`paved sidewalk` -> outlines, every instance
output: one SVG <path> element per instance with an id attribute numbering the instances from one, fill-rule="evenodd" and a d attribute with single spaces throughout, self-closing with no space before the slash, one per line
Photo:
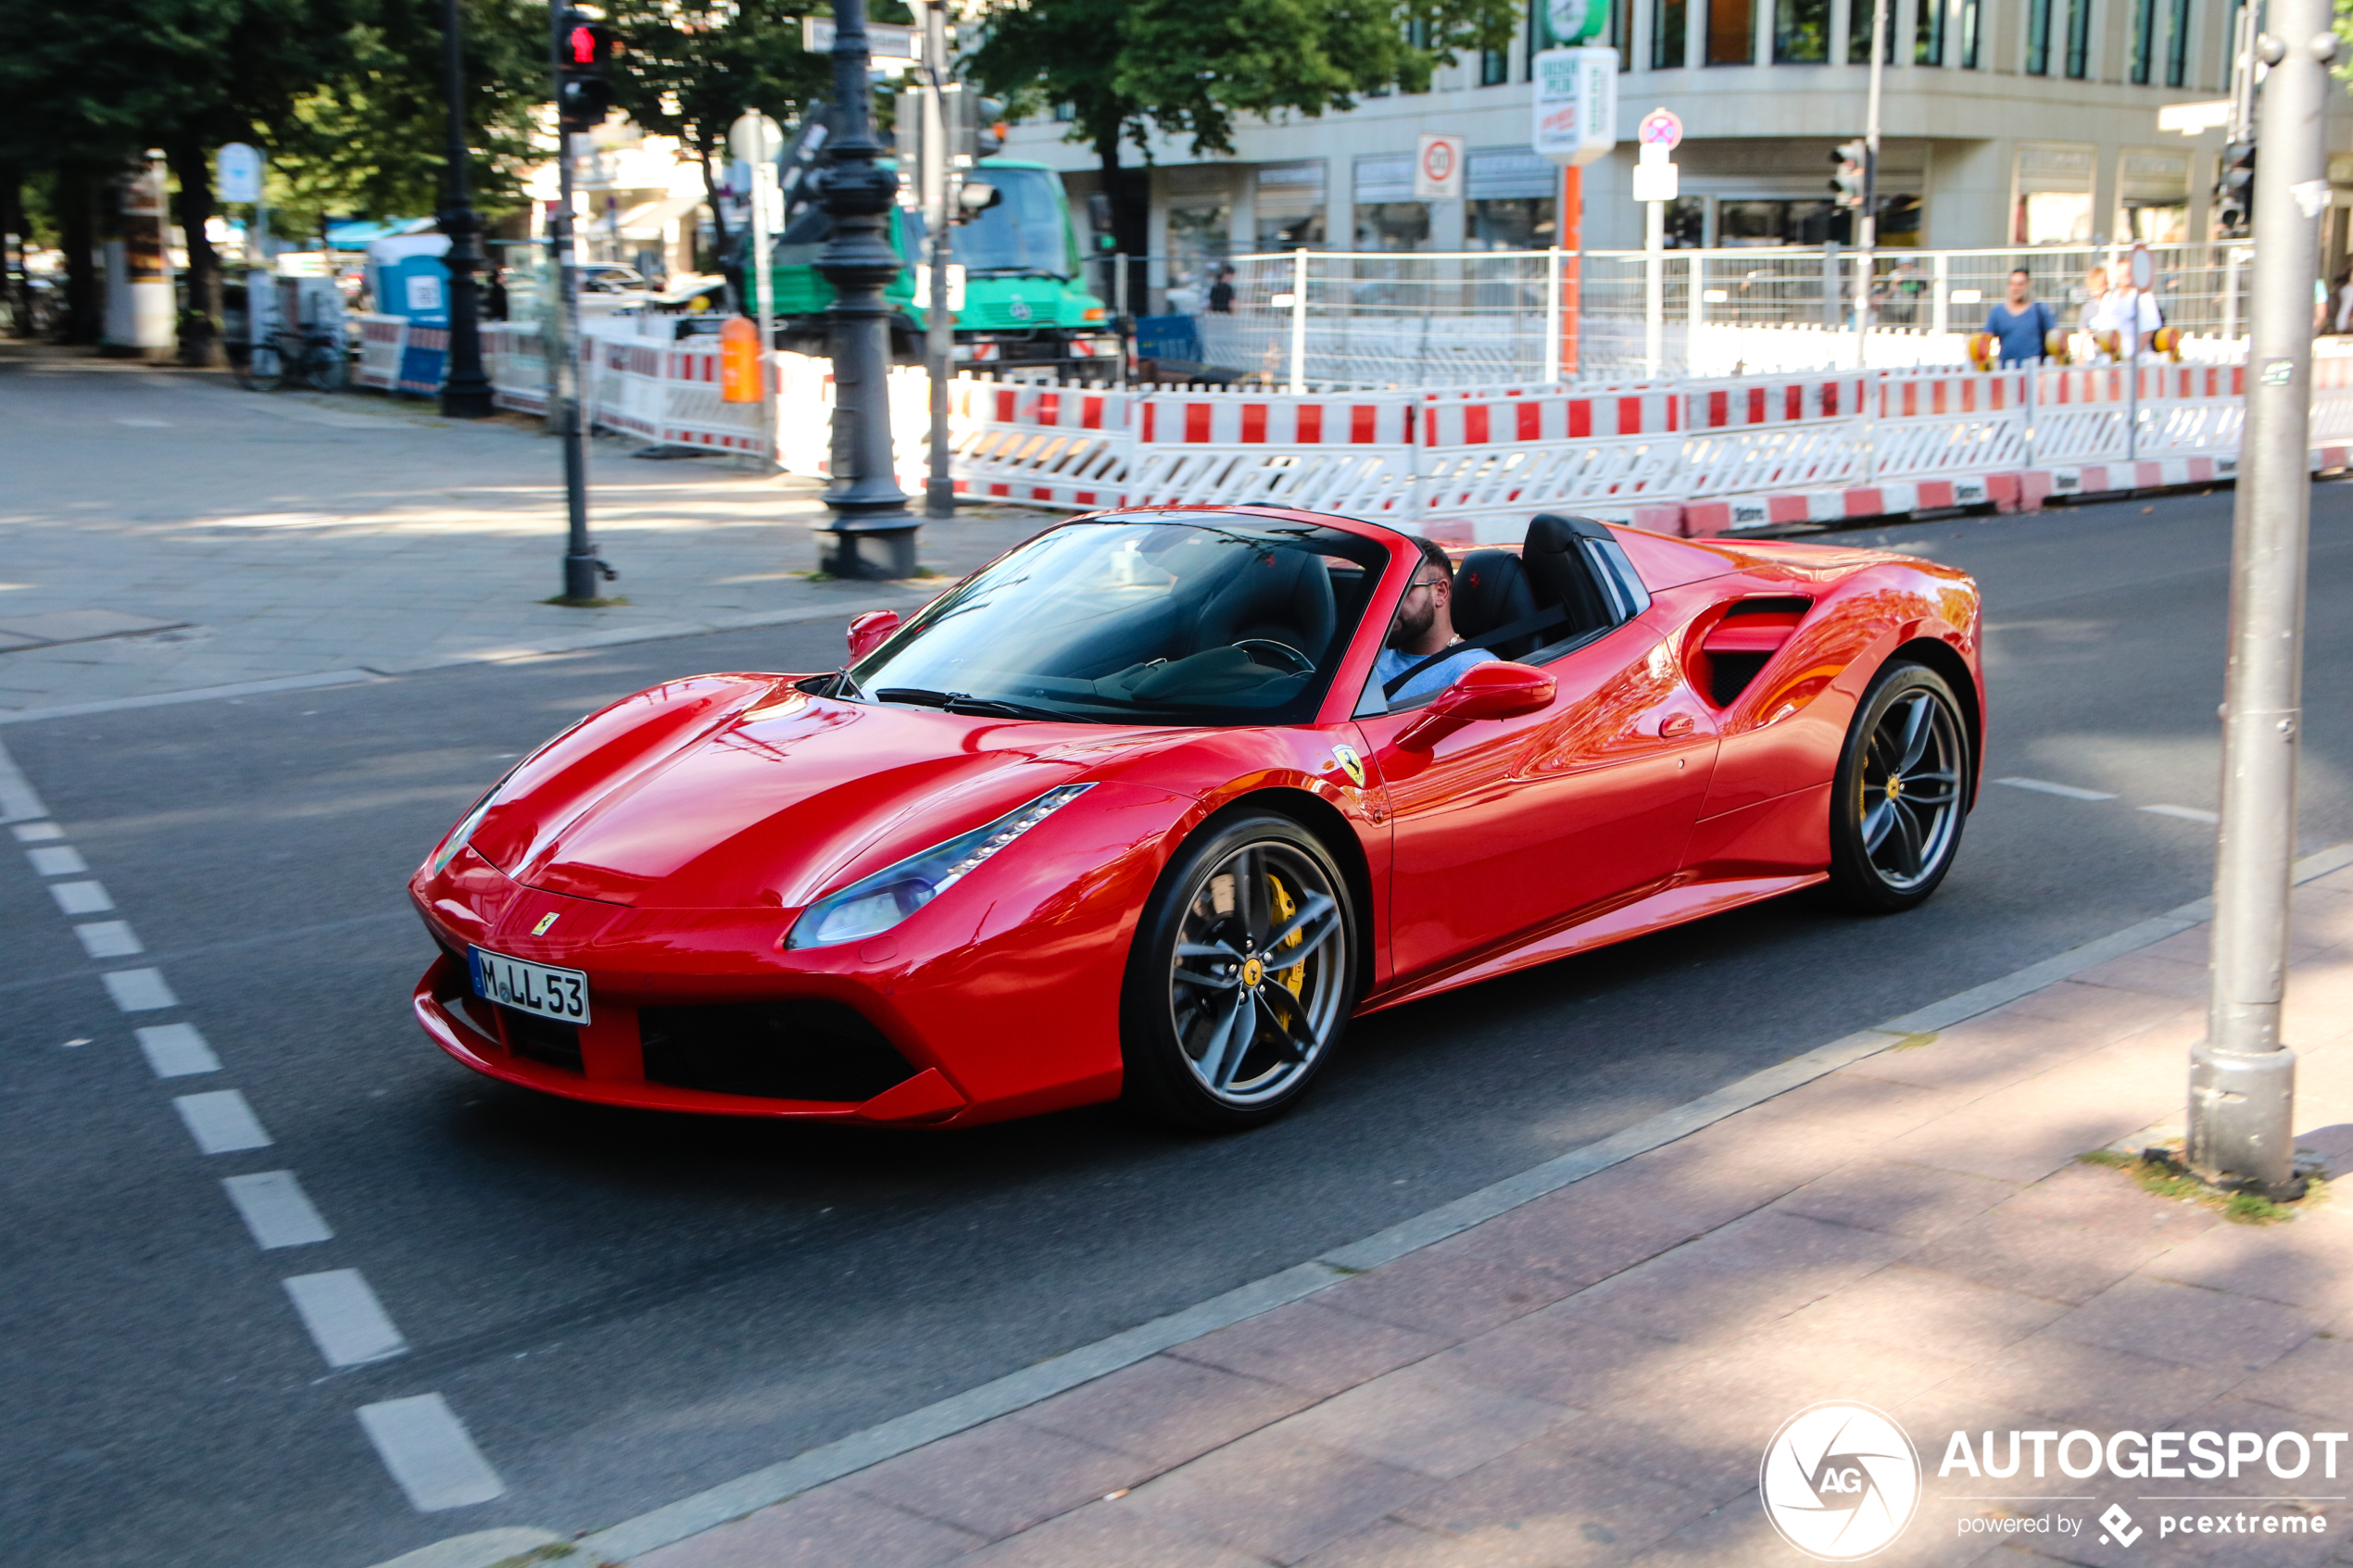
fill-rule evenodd
<path id="1" fill-rule="evenodd" d="M 2333 1479 L 2277 1480 L 2258 1463 L 2236 1483 L 1939 1475 L 1950 1433 L 2021 1432 L 2342 1432 L 2353 1417 L 2353 1203 L 2324 1197 L 2283 1224 L 2242 1225 L 2078 1157 L 2179 1136 L 2187 1049 L 2202 1031 L 2206 927 L 2194 927 L 1934 1035 L 1920 1035 L 1329 1289 L 634 1560 L 634 1568 L 1503 1568 L 1539 1564 L 1798 1564 L 1759 1505 L 1759 1465 L 1769 1438 L 1803 1407 L 1831 1399 L 1876 1405 L 1907 1430 L 1923 1465 L 1919 1513 L 1876 1563 L 2353 1563 L 2353 1449 L 2339 1445 Z M 2326 1166 L 2353 1173 L 2353 867 L 2299 889 L 2287 1025 L 2299 1057 L 2299 1145 Z M 2159 1534 L 2164 1512 L 2300 1521 L 2319 1534 Z M 2097 1517 L 2113 1502 L 2135 1516 L 2132 1547 L 2109 1537 Z M 2004 1535 L 2006 1517 L 2045 1528 Z"/>
<path id="2" fill-rule="evenodd" d="M 444 665 L 921 603 L 938 586 L 815 583 L 819 484 L 808 479 L 762 476 L 735 458 L 634 461 L 635 443 L 599 439 L 591 458 L 591 527 L 626 605 L 579 610 L 538 602 L 559 592 L 565 522 L 559 447 L 530 420 L 445 421 L 425 402 L 365 394 L 243 393 L 221 374 L 0 350 L 0 419 L 8 483 L 0 491 L 0 719 L 67 706 L 344 672 L 397 673 Z M 925 569 L 956 577 L 1051 521 L 1047 514 L 979 508 L 922 533 Z M 38 643 L 131 625 L 145 634 Z"/>

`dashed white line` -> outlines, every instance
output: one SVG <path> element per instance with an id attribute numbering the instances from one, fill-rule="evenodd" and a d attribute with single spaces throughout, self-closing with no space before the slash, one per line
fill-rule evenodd
<path id="1" fill-rule="evenodd" d="M 145 948 L 127 922 L 117 920 L 82 923 L 74 925 L 74 931 L 91 959 L 97 960 L 134 956 L 144 952 Z"/>
<path id="2" fill-rule="evenodd" d="M 194 1024 L 182 1023 L 140 1027 L 135 1031 L 138 1041 L 155 1074 L 165 1079 L 220 1071 L 220 1063 Z"/>
<path id="3" fill-rule="evenodd" d="M 174 1098 L 175 1107 L 202 1154 L 214 1155 L 269 1147 L 273 1141 L 238 1089 L 228 1089 Z"/>
<path id="4" fill-rule="evenodd" d="M 48 812 L 27 780 L 4 749 L 0 749 L 0 822 L 21 822 L 48 816 Z"/>
<path id="5" fill-rule="evenodd" d="M 290 1171 L 272 1171 L 225 1178 L 222 1184 L 260 1248 L 267 1250 L 312 1244 L 331 1239 L 333 1234 Z"/>
<path id="6" fill-rule="evenodd" d="M 2022 777 L 2008 777 L 1994 781 L 2003 785 L 2079 800 L 2100 801 L 2115 799 L 2116 795 L 2052 782 Z"/>
<path id="7" fill-rule="evenodd" d="M 112 910 L 115 905 L 102 884 L 94 880 L 50 884 L 49 889 L 61 912 L 69 916 L 78 916 Z"/>
<path id="8" fill-rule="evenodd" d="M 2154 804 L 2138 808 L 2140 811 L 2210 825 L 2219 824 L 2219 814 L 2211 810 L 2171 804 Z"/>
<path id="9" fill-rule="evenodd" d="M 164 979 L 159 970 L 145 968 L 107 972 L 101 976 L 118 1008 L 124 1012 L 162 1010 L 178 1006 L 178 999 Z"/>
<path id="10" fill-rule="evenodd" d="M 505 1485 L 476 1447 L 462 1424 L 437 1393 L 361 1406 L 357 1416 L 385 1465 L 418 1512 L 436 1512 L 489 1501 L 504 1494 Z"/>
<path id="11" fill-rule="evenodd" d="M 27 849 L 26 853 L 36 872 L 42 876 L 56 876 L 86 872 L 89 868 L 78 850 L 68 845 Z"/>
<path id="12" fill-rule="evenodd" d="M 405 1354 L 407 1345 L 359 1270 L 344 1269 L 290 1277 L 282 1282 L 315 1343 L 330 1366 L 359 1365 Z"/>
<path id="13" fill-rule="evenodd" d="M 62 827 L 54 822 L 38 822 L 18 824 L 10 830 L 19 843 L 31 843 L 60 839 L 65 835 Z"/>

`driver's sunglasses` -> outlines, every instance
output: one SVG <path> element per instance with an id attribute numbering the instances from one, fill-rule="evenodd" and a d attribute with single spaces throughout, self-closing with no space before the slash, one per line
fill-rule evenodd
<path id="1" fill-rule="evenodd" d="M 1441 587 L 1451 587 L 1451 580 L 1443 578 L 1437 579 L 1417 578 L 1409 584 L 1408 593 L 1419 589 L 1434 590 Z"/>

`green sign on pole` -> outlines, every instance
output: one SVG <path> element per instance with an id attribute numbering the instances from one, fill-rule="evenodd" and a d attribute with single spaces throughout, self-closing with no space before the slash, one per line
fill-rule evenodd
<path id="1" fill-rule="evenodd" d="M 1603 41 L 1608 30 L 1612 0 L 1531 0 L 1538 49 L 1577 47 Z"/>

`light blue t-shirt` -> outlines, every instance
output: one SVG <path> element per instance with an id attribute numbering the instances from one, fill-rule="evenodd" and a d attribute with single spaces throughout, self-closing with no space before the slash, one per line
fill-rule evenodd
<path id="1" fill-rule="evenodd" d="M 1386 698 L 1392 707 L 1418 697 L 1430 696 L 1451 684 L 1463 671 L 1478 664 L 1497 661 L 1497 656 L 1482 647 L 1465 646 L 1449 658 L 1422 671 L 1400 690 Z M 1383 648 L 1377 660 L 1372 681 L 1379 690 L 1428 656 L 1406 653 L 1394 648 Z"/>

